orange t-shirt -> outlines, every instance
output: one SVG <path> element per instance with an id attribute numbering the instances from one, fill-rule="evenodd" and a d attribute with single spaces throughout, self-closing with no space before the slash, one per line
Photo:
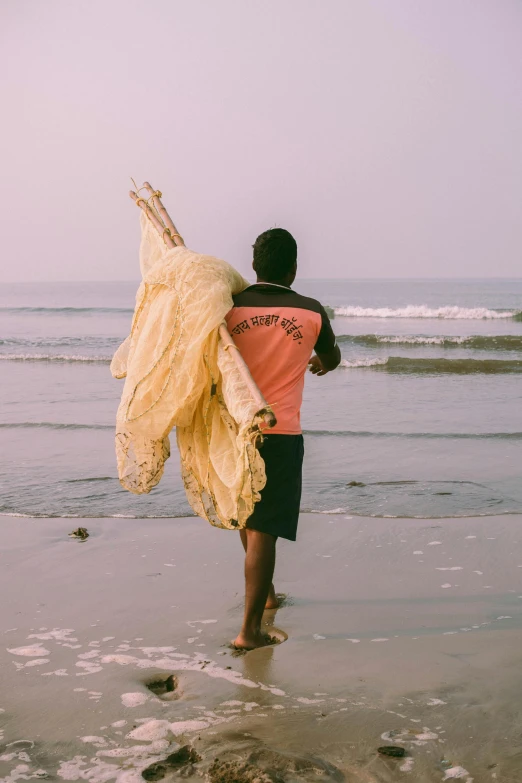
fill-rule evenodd
<path id="1" fill-rule="evenodd" d="M 234 297 L 234 307 L 226 316 L 227 326 L 261 392 L 273 409 L 278 422 L 270 433 L 293 435 L 301 433 L 300 414 L 305 374 L 309 359 L 314 349 L 319 353 L 328 353 L 335 347 L 335 337 L 325 310 L 318 301 L 301 295 L 286 286 L 258 282 Z"/>

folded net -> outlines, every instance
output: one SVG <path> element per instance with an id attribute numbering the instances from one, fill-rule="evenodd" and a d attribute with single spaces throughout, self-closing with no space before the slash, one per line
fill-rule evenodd
<path id="1" fill-rule="evenodd" d="M 170 455 L 169 434 L 175 426 L 181 461 L 181 470 L 188 500 L 195 513 L 217 526 L 228 528 L 244 527 L 266 482 L 264 464 L 256 446 L 263 414 L 240 373 L 233 358 L 218 337 L 218 328 L 233 305 L 232 296 L 245 288 L 248 284 L 233 267 L 221 260 L 193 252 L 184 246 L 168 249 L 146 216 L 141 215 L 140 265 L 143 279 L 138 291 L 130 335 L 115 353 L 110 370 L 116 378 L 126 378 L 117 414 L 116 449 L 119 478 L 123 487 L 136 494 L 147 493 L 162 479 L 165 461 Z"/>

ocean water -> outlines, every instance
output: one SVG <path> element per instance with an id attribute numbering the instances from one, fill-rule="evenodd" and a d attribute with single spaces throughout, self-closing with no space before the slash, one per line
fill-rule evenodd
<path id="1" fill-rule="evenodd" d="M 297 280 L 295 289 L 319 299 L 330 309 L 343 357 L 342 366 L 324 378 L 307 378 L 302 415 L 306 450 L 302 509 L 347 516 L 439 518 L 522 513 L 522 280 L 379 280 Z M 137 285 L 128 283 L 7 284 L 0 293 L 0 513 L 8 515 L 94 517 L 175 517 L 190 514 L 181 483 L 175 445 L 161 484 L 148 495 L 135 496 L 122 489 L 117 479 L 113 442 L 114 419 L 123 382 L 112 379 L 108 367 L 113 352 L 128 333 Z"/>

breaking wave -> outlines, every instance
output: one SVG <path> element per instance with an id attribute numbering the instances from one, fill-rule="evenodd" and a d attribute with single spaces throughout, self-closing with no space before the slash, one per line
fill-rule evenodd
<path id="1" fill-rule="evenodd" d="M 117 337 L 94 335 L 87 335 L 83 336 L 36 337 L 31 338 L 5 337 L 0 340 L 0 345 L 10 346 L 31 347 L 53 347 L 76 346 L 94 345 L 98 348 L 108 347 L 114 349 L 124 341 L 125 337 Z"/>
<path id="2" fill-rule="evenodd" d="M 465 439 L 480 440 L 484 439 L 503 440 L 522 440 L 522 432 L 478 432 L 474 433 L 458 432 L 419 432 L 367 431 L 335 430 L 303 430 L 304 435 L 312 437 L 333 437 L 340 438 L 344 437 L 353 438 L 389 438 L 412 439 Z"/>
<path id="3" fill-rule="evenodd" d="M 26 513 L 7 510 L 0 510 L 0 517 L 9 517 L 33 519 L 130 519 L 181 519 L 195 517 L 196 515 L 190 510 L 178 513 L 150 515 L 152 514 L 113 514 L 100 512 L 99 514 L 85 513 L 71 514 L 73 513 L 51 513 L 47 514 L 39 512 L 30 513 Z"/>
<path id="4" fill-rule="evenodd" d="M 391 308 L 387 307 L 377 308 L 369 308 L 357 306 L 334 307 L 335 316 L 350 317 L 389 318 L 459 319 L 474 320 L 497 319 L 511 319 L 522 322 L 522 311 L 488 309 L 483 307 L 467 308 L 456 306 L 445 306 L 437 308 L 431 308 L 425 305 L 408 305 L 401 308 Z"/>
<path id="5" fill-rule="evenodd" d="M 11 314 L 22 313 L 55 314 L 67 315 L 86 314 L 132 314 L 134 309 L 128 308 L 104 307 L 37 307 L 25 306 L 23 307 L 0 307 L 0 312 Z"/>
<path id="6" fill-rule="evenodd" d="M 410 373 L 415 374 L 439 374 L 443 373 L 468 374 L 522 373 L 522 360 L 499 360 L 495 359 L 487 360 L 471 359 L 419 358 L 393 357 L 383 358 L 368 358 L 353 360 L 342 360 L 341 366 L 349 369 L 356 368 L 372 368 L 384 370 L 388 372 L 400 374 Z"/>
<path id="7" fill-rule="evenodd" d="M 347 368 L 358 368 L 371 367 L 384 366 L 388 364 L 389 359 L 385 357 L 386 358 L 368 358 L 352 360 L 348 360 L 346 359 L 342 360 L 340 366 Z"/>
<path id="8" fill-rule="evenodd" d="M 338 342 L 368 346 L 394 345 L 405 346 L 438 346 L 446 348 L 457 347 L 470 348 L 480 350 L 522 350 L 522 335 L 498 335 L 442 336 L 410 335 L 389 335 L 368 334 L 364 335 L 340 335 L 336 338 Z"/>
<path id="9" fill-rule="evenodd" d="M 14 422 L 12 423 L 0 423 L 0 429 L 42 429 L 65 430 L 110 430 L 114 431 L 116 425 L 94 424 L 70 423 L 48 422 Z"/>
<path id="10" fill-rule="evenodd" d="M 98 356 L 75 355 L 55 354 L 0 354 L 0 361 L 23 362 L 45 362 L 68 363 L 74 363 L 78 362 L 96 364 L 110 364 L 112 357 Z"/>

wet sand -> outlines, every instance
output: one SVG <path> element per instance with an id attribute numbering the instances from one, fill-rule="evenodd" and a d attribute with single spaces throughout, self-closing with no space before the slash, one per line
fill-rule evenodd
<path id="1" fill-rule="evenodd" d="M 10 782 L 35 778 L 132 782 L 147 779 L 190 777 L 214 781 L 443 781 L 519 781 L 522 777 L 522 667 L 522 516 L 435 520 L 384 520 L 308 514 L 301 517 L 298 543 L 279 542 L 276 589 L 289 595 L 285 606 L 267 617 L 287 642 L 235 658 L 226 644 L 237 633 L 242 613 L 242 551 L 237 534 L 213 529 L 201 520 L 35 519 L 0 518 L 2 549 L 0 556 L 0 780 Z M 404 747 L 407 756 L 398 759 L 379 756 L 377 748 L 388 743 Z M 81 524 L 91 533 L 84 543 L 66 535 Z M 175 690 L 148 685 L 168 680 Z M 174 755 L 185 744 L 195 751 Z"/>

